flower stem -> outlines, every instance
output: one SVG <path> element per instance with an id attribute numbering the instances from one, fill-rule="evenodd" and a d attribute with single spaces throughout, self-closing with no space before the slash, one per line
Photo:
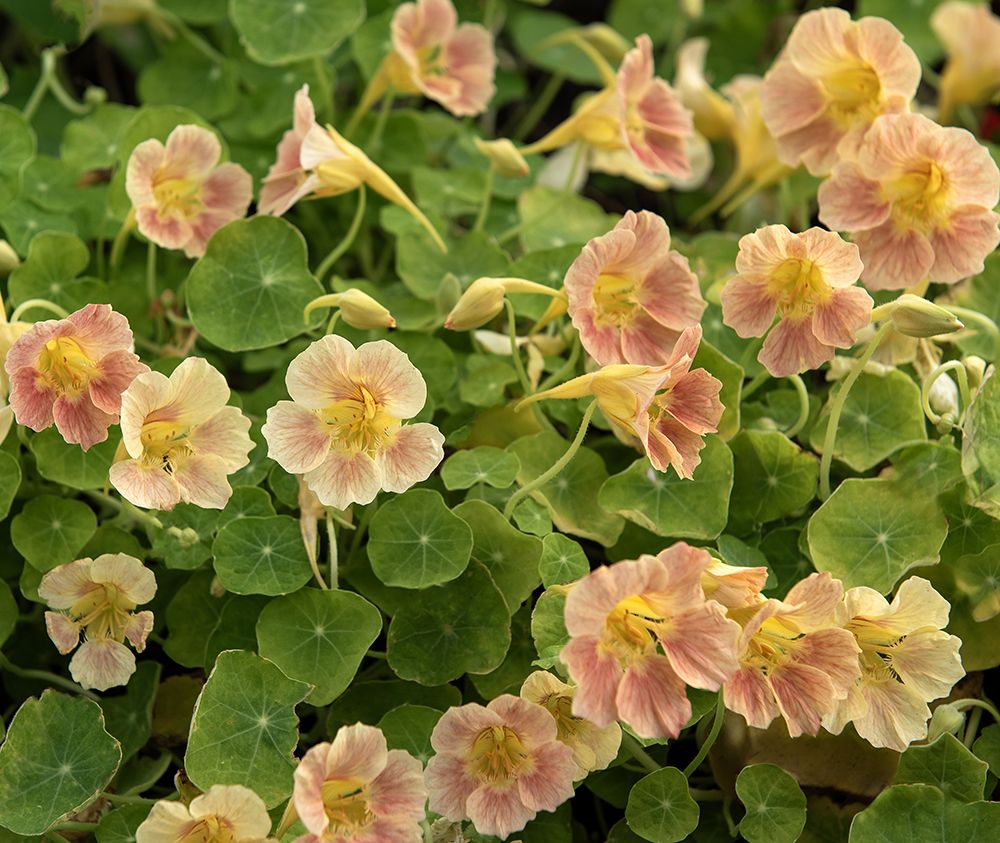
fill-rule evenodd
<path id="1" fill-rule="evenodd" d="M 395 98 L 395 90 L 389 89 L 383 97 L 372 133 L 367 142 L 367 152 L 370 157 L 377 157 L 381 145 L 382 137 L 387 120 L 392 108 Z"/>
<path id="2" fill-rule="evenodd" d="M 962 710 L 968 708 L 979 708 L 989 713 L 997 723 L 1000 723 L 1000 711 L 993 705 L 987 701 L 976 698 L 966 698 L 957 701 L 951 704 L 957 709 Z"/>
<path id="3" fill-rule="evenodd" d="M 108 266 L 108 280 L 113 280 L 117 273 L 128 240 L 128 236 L 131 232 L 135 224 L 135 211 L 131 209 L 122 224 L 113 241 Z"/>
<path id="4" fill-rule="evenodd" d="M 948 304 L 946 309 L 960 319 L 975 323 L 980 326 L 990 335 L 993 346 L 993 361 L 1000 359 L 1000 328 L 991 318 L 977 311 Z"/>
<path id="5" fill-rule="evenodd" d="M 623 729 L 622 734 L 622 745 L 637 762 L 648 772 L 658 772 L 662 767 L 645 750 L 637 739 Z"/>
<path id="6" fill-rule="evenodd" d="M 491 205 L 494 182 L 494 168 L 491 164 L 486 174 L 484 189 L 480 207 L 472 231 L 482 231 L 488 216 Z"/>
<path id="7" fill-rule="evenodd" d="M 329 576 L 329 585 L 331 589 L 338 589 L 339 568 L 339 562 L 336 529 L 336 523 L 330 512 L 327 512 L 325 519 L 328 544 Z"/>
<path id="8" fill-rule="evenodd" d="M 725 715 L 724 693 L 719 689 L 717 703 L 711 728 L 694 759 L 687 766 L 683 772 L 687 779 L 700 767 L 720 734 Z"/>
<path id="9" fill-rule="evenodd" d="M 159 297 L 157 287 L 156 246 L 154 242 L 150 240 L 147 245 L 146 278 L 146 291 L 151 309 L 157 302 Z"/>
<path id="10" fill-rule="evenodd" d="M 892 326 L 892 322 L 888 321 L 881 325 L 852 368 L 833 398 L 822 450 L 820 467 L 819 490 L 820 499 L 824 501 L 831 495 L 830 474 L 839 421 L 847 398 L 852 387 Z"/>
<path id="11" fill-rule="evenodd" d="M 791 375 L 788 379 L 794 387 L 798 396 L 800 408 L 799 415 L 796 421 L 784 434 L 790 439 L 794 438 L 803 428 L 808 420 L 810 411 L 809 396 L 802 378 L 798 375 Z"/>
<path id="12" fill-rule="evenodd" d="M 114 804 L 121 804 L 125 805 L 134 804 L 144 804 L 158 801 L 144 797 L 111 793 L 101 791 L 100 797 Z"/>
<path id="13" fill-rule="evenodd" d="M 509 520 L 518 503 L 530 494 L 544 485 L 560 473 L 573 458 L 582 443 L 597 405 L 596 398 L 587 408 L 582 419 L 576 436 L 562 456 L 547 470 L 530 482 L 523 486 L 511 496 L 506 505 L 503 514 L 505 518 Z"/>
<path id="14" fill-rule="evenodd" d="M 43 299 L 30 299 L 23 302 L 15 308 L 10 317 L 10 322 L 17 322 L 22 315 L 27 311 L 33 308 L 37 308 L 46 310 L 63 319 L 68 316 L 68 312 L 60 306 L 50 301 Z"/>
<path id="15" fill-rule="evenodd" d="M 521 141 L 529 135 L 547 111 L 565 81 L 565 76 L 559 73 L 551 75 L 536 97 L 532 106 L 519 123 L 512 134 L 514 140 Z"/>
<path id="16" fill-rule="evenodd" d="M 951 360 L 937 366 L 924 380 L 921 389 L 921 404 L 925 415 L 935 426 L 941 423 L 943 417 L 936 413 L 930 405 L 930 393 L 936 381 L 950 371 L 956 372 L 961 399 L 961 406 L 960 411 L 963 415 L 970 403 L 970 392 L 968 382 L 968 376 L 964 364 L 957 360 Z"/>
<path id="17" fill-rule="evenodd" d="M 362 183 L 358 189 L 358 200 L 355 213 L 348 230 L 338 244 L 330 251 L 317 268 L 314 274 L 318 281 L 322 284 L 323 278 L 334 265 L 348 250 L 352 245 L 361 227 L 366 207 L 366 186 Z"/>
<path id="18" fill-rule="evenodd" d="M 578 333 L 574 332 L 573 344 L 569 356 L 563 365 L 542 382 L 539 386 L 538 391 L 544 391 L 563 382 L 565 376 L 574 370 L 581 352 L 581 346 Z"/>
<path id="19" fill-rule="evenodd" d="M 765 369 L 756 376 L 742 389 L 741 396 L 741 400 L 747 399 L 761 387 L 771 376 L 769 372 Z"/>
<path id="20" fill-rule="evenodd" d="M 516 324 L 516 319 L 513 306 L 508 298 L 504 298 L 504 303 L 506 310 L 508 321 L 508 332 L 510 340 L 512 357 L 514 366 L 518 380 L 526 396 L 532 393 L 531 385 L 524 367 L 517 341 Z"/>
<path id="21" fill-rule="evenodd" d="M 27 679 L 33 679 L 49 683 L 96 701 L 100 698 L 92 692 L 83 688 L 75 682 L 53 673 L 42 670 L 23 668 L 10 662 L 4 654 L 0 653 L 0 667 L 17 676 Z"/>

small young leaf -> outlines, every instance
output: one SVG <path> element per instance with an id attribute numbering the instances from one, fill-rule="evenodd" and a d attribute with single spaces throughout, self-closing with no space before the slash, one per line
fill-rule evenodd
<path id="1" fill-rule="evenodd" d="M 79 552 L 94 534 L 97 528 L 97 519 L 92 509 L 80 501 L 48 495 L 42 495 L 29 501 L 11 523 L 11 538 L 15 547 L 35 569 L 44 573 L 58 566 L 75 560 Z"/>
<path id="2" fill-rule="evenodd" d="M 441 711 L 421 705 L 403 704 L 386 713 L 378 723 L 378 727 L 384 732 L 389 749 L 400 749 L 409 753 L 424 764 L 433 756 L 434 751 L 430 743 L 430 735 L 441 716 Z"/>
<path id="3" fill-rule="evenodd" d="M 901 755 L 895 784 L 925 784 L 937 786 L 947 797 L 964 802 L 975 802 L 983 799 L 988 766 L 986 762 L 978 758 L 953 735 L 945 733 L 928 745 L 910 747 Z"/>
<path id="4" fill-rule="evenodd" d="M 736 791 L 747 812 L 739 824 L 739 831 L 749 843 L 794 843 L 798 840 L 806 821 L 806 798 L 795 779 L 781 768 L 772 764 L 754 764 L 744 768 L 736 778 Z"/>
<path id="5" fill-rule="evenodd" d="M 551 533 L 542 539 L 543 550 L 538 566 L 543 585 L 548 588 L 554 585 L 572 582 L 586 575 L 590 570 L 590 564 L 585 553 L 578 543 L 559 533 Z"/>
<path id="6" fill-rule="evenodd" d="M 492 446 L 482 446 L 471 449 L 455 451 L 441 466 L 441 477 L 446 488 L 450 490 L 471 488 L 480 482 L 495 488 L 506 488 L 513 483 L 520 467 L 519 461 L 514 454 Z"/>
<path id="7" fill-rule="evenodd" d="M 634 786 L 629 795 L 625 814 L 629 827 L 642 838 L 653 843 L 678 843 L 686 838 L 698 826 L 699 808 L 690 795 L 686 777 L 678 768 L 667 767 L 647 775 Z"/>

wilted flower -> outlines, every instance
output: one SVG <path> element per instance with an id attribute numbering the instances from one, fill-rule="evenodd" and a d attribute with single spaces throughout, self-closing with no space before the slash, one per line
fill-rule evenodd
<path id="1" fill-rule="evenodd" d="M 165 145 L 156 139 L 149 139 L 136 146 L 128 161 L 126 172 L 126 190 L 132 203 L 139 231 L 151 241 L 164 248 L 183 249 L 187 257 L 199 257 L 204 253 L 207 242 L 216 231 L 227 223 L 243 217 L 252 198 L 252 179 L 248 172 L 236 163 L 218 164 L 221 153 L 221 144 L 213 132 L 196 125 L 177 126 L 169 135 Z"/>
<path id="2" fill-rule="evenodd" d="M 275 163 L 271 165 L 261 184 L 260 199 L 258 203 L 258 213 L 280 215 L 287 211 L 296 200 L 298 191 L 307 176 L 300 159 L 303 140 L 311 128 L 316 125 L 315 110 L 309 95 L 309 86 L 305 83 L 295 94 L 293 110 L 293 127 L 285 132 L 277 147 Z"/>
<path id="3" fill-rule="evenodd" d="M 857 246 L 846 242 L 838 234 L 815 227 L 796 235 L 783 225 L 769 225 L 741 238 L 736 263 L 737 275 L 730 280 L 722 292 L 723 321 L 744 338 L 769 333 L 757 358 L 774 377 L 783 377 L 816 368 L 833 357 L 835 348 L 849 348 L 855 344 L 857 331 L 869 324 L 873 302 L 867 292 L 854 285 L 863 269 Z M 778 324 L 769 332 L 776 312 L 780 318 Z"/>
<path id="4" fill-rule="evenodd" d="M 846 630 L 854 636 L 860 649 L 860 679 L 850 685 L 850 693 L 824 720 L 825 727 L 837 734 L 849 722 L 853 722 L 858 734 L 875 746 L 886 747 L 902 752 L 911 742 L 924 738 L 931 713 L 926 703 L 949 694 L 955 683 L 965 675 L 959 654 L 961 640 L 943 631 L 948 622 L 950 605 L 924 578 L 910 577 L 900 586 L 891 604 L 875 590 L 863 587 L 852 588 L 845 595 Z"/>
<path id="5" fill-rule="evenodd" d="M 939 96 L 938 119 L 946 123 L 955 107 L 965 105 L 978 105 L 989 101 L 1000 88 L 1000 19 L 992 12 L 989 4 L 949 1 L 935 7 L 930 19 L 931 28 L 945 47 L 947 61 L 941 75 L 938 91 Z"/>
<path id="6" fill-rule="evenodd" d="M 782 161 L 793 166 L 803 163 L 814 176 L 828 173 L 839 157 L 855 146 L 878 115 L 906 111 L 922 76 L 919 61 L 892 23 L 880 18 L 866 17 L 854 23 L 846 10 L 823 7 L 800 16 L 777 60 L 765 76 L 760 95 L 764 119 L 777 144 Z"/>
<path id="7" fill-rule="evenodd" d="M 300 474 L 324 505 L 342 509 L 353 503 L 369 504 L 381 490 L 402 492 L 428 477 L 442 459 L 444 437 L 432 423 L 401 424 L 421 411 L 426 399 L 426 385 L 419 371 L 404 353 L 387 341 L 368 342 L 355 349 L 345 338 L 329 335 L 313 343 L 289 364 L 285 382 L 292 401 L 280 401 L 268 411 L 263 433 L 269 448 L 269 456 L 290 473 Z"/>
<path id="8" fill-rule="evenodd" d="M 104 554 L 94 559 L 86 558 L 56 567 L 43 576 L 38 588 L 39 597 L 53 610 L 45 613 L 47 633 L 61 654 L 67 654 L 77 647 L 82 632 L 84 641 L 70 662 L 71 675 L 81 686 L 102 691 L 127 683 L 135 668 L 135 658 L 123 642 L 127 639 L 138 652 L 142 652 L 153 623 L 153 614 L 149 611 L 135 612 L 136 607 L 152 600 L 156 592 L 155 576 L 139 560 L 125 554 Z"/>
<path id="9" fill-rule="evenodd" d="M 727 708 L 742 715 L 750 726 L 764 730 L 778 715 L 784 718 L 790 736 L 817 733 L 823 718 L 835 710 L 838 700 L 843 700 L 858 677 L 858 648 L 851 634 L 836 625 L 836 614 L 843 595 L 842 584 L 825 573 L 811 575 L 794 586 L 784 600 L 771 599 L 728 613 L 744 627 L 739 644 L 739 671 L 725 684 L 724 695 Z"/>
<path id="10" fill-rule="evenodd" d="M 556 721 L 558 739 L 573 750 L 573 759 L 576 765 L 575 779 L 582 779 L 592 771 L 605 769 L 617 756 L 621 740 L 621 729 L 616 722 L 601 727 L 572 713 L 572 704 L 576 691 L 576 687 L 561 681 L 558 677 L 547 671 L 534 671 L 525 679 L 520 691 L 520 696 L 547 709 Z"/>
<path id="11" fill-rule="evenodd" d="M 385 737 L 378 728 L 359 723 L 339 728 L 332 741 L 313 746 L 303 757 L 295 771 L 292 808 L 309 833 L 298 838 L 296 843 L 374 843 L 378 841 L 421 841 L 426 794 L 420 762 L 402 749 L 388 750 Z"/>
<path id="12" fill-rule="evenodd" d="M 63 319 L 38 322 L 20 335 L 10 347 L 3 365 L 10 379 L 10 402 L 17 422 L 38 432 L 54 424 L 67 443 L 80 444 L 84 451 L 107 438 L 108 427 L 118 421 L 122 393 L 135 377 L 149 370 L 132 351 L 133 336 L 126 318 L 105 304 L 90 304 Z"/>
<path id="13" fill-rule="evenodd" d="M 136 843 L 249 843 L 258 843 L 267 837 L 272 825 L 265 803 L 255 792 L 241 785 L 214 785 L 205 792 L 197 796 L 187 805 L 181 801 L 159 800 L 153 806 L 148 815 L 135 832 Z"/>
<path id="14" fill-rule="evenodd" d="M 565 288 L 569 301 L 569 313 L 587 352 L 600 364 L 629 363 L 654 365 L 667 362 L 682 331 L 698 323 L 706 307 L 697 278 L 690 269 L 686 258 L 670 248 L 670 232 L 664 220 L 654 213 L 628 211 L 610 232 L 589 241 L 566 274 Z"/>
<path id="15" fill-rule="evenodd" d="M 1000 172 L 990 153 L 966 130 L 942 127 L 918 113 L 879 117 L 865 136 L 855 155 L 838 164 L 830 177 L 819 189 L 819 217 L 829 228 L 850 232 L 865 264 L 861 279 L 869 289 L 899 289 L 914 286 L 924 281 L 952 284 L 983 271 L 985 258 L 1000 242 L 995 206 L 1000 196 Z"/>
<path id="16" fill-rule="evenodd" d="M 503 838 L 521 829 L 540 811 L 553 811 L 573 795 L 573 780 L 576 769 L 572 750 L 557 739 L 557 722 L 544 708 L 519 697 L 504 693 L 485 706 L 473 703 L 451 708 L 440 718 L 431 735 L 431 742 L 436 754 L 428 762 L 425 775 L 430 809 L 452 821 L 470 819 L 478 832 Z"/>
<path id="17" fill-rule="evenodd" d="M 419 0 L 400 5 L 392 16 L 391 29 L 393 52 L 386 61 L 385 70 L 389 84 L 403 93 L 422 94 L 439 103 L 456 116 L 476 115 L 485 110 L 495 91 L 494 76 L 497 63 L 491 33 L 481 25 L 473 23 L 457 24 L 457 15 L 451 0 Z"/>
<path id="18" fill-rule="evenodd" d="M 110 482 L 124 498 L 141 507 L 169 510 L 181 501 L 205 508 L 223 509 L 233 492 L 227 477 L 248 463 L 248 453 L 255 446 L 248 434 L 250 422 L 237 407 L 227 406 L 231 392 L 224 376 L 202 358 L 187 358 L 168 377 L 158 372 L 148 372 L 136 378 L 123 394 L 121 402 L 123 445 L 128 457 L 114 463 L 110 470 Z"/>
<path id="19" fill-rule="evenodd" d="M 711 559 L 707 552 L 679 542 L 655 556 L 646 555 L 595 569 L 571 588 L 566 600 L 565 621 L 570 640 L 559 653 L 577 687 L 571 711 L 602 727 L 621 719 L 643 738 L 676 737 L 691 716 L 691 707 L 685 692 L 685 684 L 716 691 L 738 668 L 735 645 L 740 630 L 718 603 L 704 599 L 700 579 Z"/>

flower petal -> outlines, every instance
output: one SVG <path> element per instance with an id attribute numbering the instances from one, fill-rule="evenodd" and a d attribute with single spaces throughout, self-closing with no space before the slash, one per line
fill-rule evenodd
<path id="1" fill-rule="evenodd" d="M 870 323 L 874 301 L 866 291 L 858 287 L 847 287 L 833 290 L 829 300 L 816 306 L 812 318 L 811 330 L 818 341 L 824 345 L 850 349 L 857 341 L 857 333 Z"/>
<path id="2" fill-rule="evenodd" d="M 112 464 L 109 473 L 110 484 L 127 500 L 138 507 L 168 511 L 181 501 L 180 490 L 172 477 L 159 466 L 142 465 L 137 459 L 129 459 Z"/>
<path id="3" fill-rule="evenodd" d="M 775 377 L 785 377 L 817 368 L 834 356 L 834 349 L 820 342 L 813 333 L 812 320 L 807 316 L 799 318 L 784 317 L 768 335 L 758 356 L 758 361 Z"/>
<path id="4" fill-rule="evenodd" d="M 616 700 L 620 718 L 627 723 L 641 738 L 676 738 L 691 716 L 691 706 L 686 695 L 684 682 L 676 673 L 667 657 L 659 655 L 651 655 L 634 662 L 627 668 L 618 690 Z"/>
<path id="5" fill-rule="evenodd" d="M 290 473 L 301 474 L 318 468 L 330 453 L 331 445 L 330 432 L 317 413 L 290 401 L 281 401 L 267 411 L 267 422 L 262 427 L 262 433 L 268 445 L 268 456 Z"/>
<path id="6" fill-rule="evenodd" d="M 131 651 L 122 644 L 110 639 L 89 639 L 82 644 L 71 660 L 69 667 L 72 678 L 84 688 L 104 691 L 112 687 L 127 685 L 130 678 L 135 671 L 135 659 Z"/>
<path id="7" fill-rule="evenodd" d="M 426 400 L 426 385 L 422 375 L 406 354 L 387 341 L 380 340 L 360 345 L 349 365 L 352 379 L 366 387 L 387 414 L 397 419 L 410 419 L 422 409 Z"/>
<path id="8" fill-rule="evenodd" d="M 117 416 L 105 412 L 94 405 L 88 394 L 81 394 L 74 396 L 66 394 L 58 396 L 52 406 L 52 414 L 55 425 L 64 439 L 70 444 L 79 444 L 84 451 L 108 438 L 108 428 L 117 421 Z"/>
<path id="9" fill-rule="evenodd" d="M 385 440 L 376 456 L 376 463 L 381 476 L 381 488 L 386 491 L 399 493 L 405 491 L 415 484 L 427 479 L 444 457 L 444 437 L 435 425 L 427 423 L 417 423 L 403 426 Z"/>
<path id="10" fill-rule="evenodd" d="M 366 504 L 374 500 L 380 489 L 380 474 L 374 460 L 364 452 L 353 453 L 345 451 L 331 450 L 325 460 L 316 468 L 305 472 L 304 477 L 306 483 L 323 505 L 343 509 L 353 503 Z"/>

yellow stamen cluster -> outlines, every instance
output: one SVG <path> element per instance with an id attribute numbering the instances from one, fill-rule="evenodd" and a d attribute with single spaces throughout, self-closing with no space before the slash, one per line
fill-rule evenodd
<path id="1" fill-rule="evenodd" d="M 320 411 L 320 415 L 330 431 L 331 438 L 338 447 L 357 452 L 362 451 L 373 457 L 400 426 L 400 421 L 386 413 L 383 406 L 368 388 L 363 385 L 357 384 L 357 396 L 341 400 Z"/>
<path id="2" fill-rule="evenodd" d="M 157 178 L 154 182 L 153 193 L 161 216 L 167 217 L 177 215 L 190 219 L 198 215 L 202 207 L 200 191 L 200 185 L 192 180 L 183 178 L 168 178 L 162 179 Z"/>
<path id="3" fill-rule="evenodd" d="M 84 596 L 70 608 L 68 614 L 86 633 L 87 639 L 110 639 L 121 642 L 124 638 L 131 612 L 136 608 L 136 604 L 123 595 L 113 583 L 93 584 Z"/>
<path id="4" fill-rule="evenodd" d="M 348 836 L 364 829 L 374 821 L 375 817 L 368 807 L 368 792 L 363 783 L 354 779 L 333 779 L 324 782 L 321 788 L 321 794 L 325 812 L 330 822 L 332 833 L 345 832 Z"/>
<path id="5" fill-rule="evenodd" d="M 189 442 L 190 428 L 173 421 L 152 421 L 144 424 L 139 436 L 143 447 L 143 461 L 148 465 L 160 464 L 167 473 L 173 473 L 181 461 L 193 453 L 193 449 Z"/>
<path id="6" fill-rule="evenodd" d="M 633 280 L 615 274 L 600 274 L 595 282 L 592 294 L 596 310 L 595 320 L 598 325 L 608 325 L 620 328 L 630 325 L 636 316 L 638 307 L 635 297 L 636 286 Z"/>
<path id="7" fill-rule="evenodd" d="M 530 762 L 530 755 L 518 736 L 513 730 L 505 726 L 496 725 L 486 728 L 478 734 L 473 743 L 470 762 L 470 772 L 475 776 L 491 783 L 505 784 L 515 780 Z"/>
<path id="8" fill-rule="evenodd" d="M 787 258 L 771 273 L 768 283 L 768 292 L 777 297 L 779 310 L 782 316 L 801 317 L 811 315 L 816 306 L 827 302 L 833 293 L 824 279 L 822 271 L 813 261 L 807 259 Z"/>
<path id="9" fill-rule="evenodd" d="M 621 663 L 628 664 L 646 656 L 656 649 L 657 641 L 656 633 L 663 628 L 667 621 L 646 599 L 638 595 L 634 595 L 618 603 L 606 619 L 601 645 L 616 656 Z"/>
<path id="10" fill-rule="evenodd" d="M 886 184 L 882 190 L 883 197 L 893 204 L 892 211 L 893 218 L 902 228 L 913 229 L 926 234 L 948 216 L 949 197 L 951 192 L 947 175 L 937 163 L 928 160 L 914 166 L 904 174 Z"/>
<path id="11" fill-rule="evenodd" d="M 78 395 L 84 391 L 97 370 L 97 364 L 86 352 L 77 341 L 69 337 L 61 337 L 48 340 L 40 354 L 37 367 L 50 387 L 70 396 Z"/>
<path id="12" fill-rule="evenodd" d="M 189 827 L 179 839 L 177 843 L 235 843 L 237 837 L 230 822 L 224 818 L 216 815 L 210 815 L 199 819 Z"/>
<path id="13" fill-rule="evenodd" d="M 850 127 L 861 118 L 871 120 L 880 113 L 881 85 L 878 75 L 874 69 L 866 63 L 859 63 L 826 75 L 822 81 L 829 100 L 828 110 L 830 115 L 840 128 L 845 129 Z"/>

